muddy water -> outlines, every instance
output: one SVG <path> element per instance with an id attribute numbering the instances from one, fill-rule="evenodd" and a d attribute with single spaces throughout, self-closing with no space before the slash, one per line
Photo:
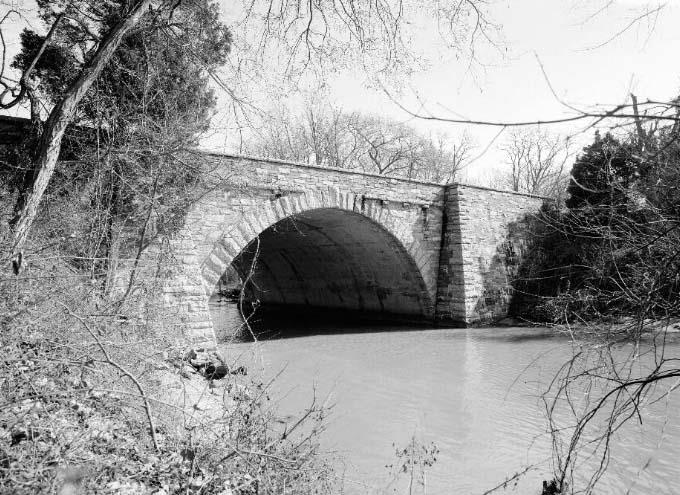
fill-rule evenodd
<path id="1" fill-rule="evenodd" d="M 540 493 L 541 480 L 551 477 L 550 443 L 541 396 L 557 368 L 571 352 L 569 341 L 546 330 L 515 328 L 461 329 L 421 329 L 351 328 L 327 326 L 319 333 L 250 343 L 224 344 L 224 353 L 248 365 L 252 373 L 268 378 L 282 371 L 274 386 L 282 415 L 295 415 L 309 404 L 314 394 L 334 405 L 322 444 L 325 450 L 339 453 L 338 472 L 344 477 L 346 493 L 393 493 L 394 471 L 385 466 L 396 463 L 395 446 L 407 446 L 414 437 L 425 446 L 434 441 L 439 451 L 435 464 L 426 470 L 427 494 L 483 493 L 516 473 L 531 467 L 518 481 L 495 493 Z M 680 395 L 649 407 L 643 425 L 631 423 L 615 437 L 609 471 L 596 493 L 666 494 L 680 493 Z M 233 319 L 224 308 L 213 307 L 217 325 L 233 325 Z M 671 343 L 669 352 L 680 354 L 680 346 Z"/>

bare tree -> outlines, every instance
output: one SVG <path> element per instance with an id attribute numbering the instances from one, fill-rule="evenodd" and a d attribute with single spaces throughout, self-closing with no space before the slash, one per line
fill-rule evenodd
<path id="1" fill-rule="evenodd" d="M 439 133 L 430 137 L 426 145 L 426 150 L 424 154 L 426 158 L 427 164 L 421 167 L 421 171 L 418 178 L 431 182 L 448 184 L 456 180 L 465 166 L 467 166 L 472 157 L 471 154 L 475 148 L 475 143 L 469 134 L 463 132 L 456 140 L 452 139 L 447 134 Z"/>
<path id="2" fill-rule="evenodd" d="M 353 116 L 344 112 L 340 109 L 313 98 L 306 100 L 304 112 L 295 113 L 283 104 L 266 111 L 267 118 L 253 126 L 252 133 L 246 141 L 245 146 L 246 152 L 260 156 L 283 159 L 320 166 L 350 169 L 356 167 L 358 143 L 348 132 L 349 123 Z"/>
<path id="3" fill-rule="evenodd" d="M 228 65 L 215 79 L 230 96 L 227 102 L 229 119 L 237 122 L 239 129 L 252 126 L 252 114 L 258 112 L 271 101 L 271 95 L 288 95 L 327 81 L 328 77 L 346 70 L 359 73 L 374 86 L 401 87 L 410 76 L 442 56 L 470 61 L 470 67 L 478 67 L 477 45 L 500 45 L 498 28 L 487 18 L 488 0 L 439 1 L 387 0 L 364 2 L 353 0 L 302 2 L 298 0 L 240 0 L 223 9 L 233 18 L 234 46 Z M 421 32 L 436 33 L 441 42 L 437 51 L 430 44 L 412 42 Z"/>
<path id="4" fill-rule="evenodd" d="M 393 175 L 439 183 L 450 183 L 469 159 L 473 144 L 469 136 L 465 133 L 457 141 L 441 133 L 435 137 L 423 135 L 408 125 L 388 119 L 348 112 L 322 101 L 309 101 L 303 114 L 297 115 L 284 108 L 272 111 L 273 116 L 264 123 L 246 144 L 248 152 L 259 155 L 314 164 L 320 166 L 349 169 L 386 175 Z"/>
<path id="5" fill-rule="evenodd" d="M 482 0 L 447 1 L 383 0 L 365 3 L 354 0 L 343 0 L 335 2 L 288 0 L 246 0 L 238 13 L 234 30 L 244 34 L 237 42 L 234 61 L 242 71 L 251 68 L 267 67 L 270 71 L 275 70 L 272 54 L 279 54 L 285 75 L 297 79 L 305 70 L 313 69 L 319 74 L 350 65 L 361 68 L 370 75 L 403 74 L 413 72 L 423 65 L 424 53 L 417 52 L 410 39 L 414 28 L 422 27 L 424 21 L 433 32 L 438 32 L 446 46 L 460 56 L 474 58 L 475 41 L 480 38 L 493 41 L 495 28 L 486 15 L 486 2 Z"/>
<path id="6" fill-rule="evenodd" d="M 366 117 L 362 118 L 356 117 L 350 124 L 350 132 L 358 137 L 362 143 L 363 169 L 383 175 L 401 175 L 414 179 L 418 162 L 418 158 L 421 154 L 423 142 L 413 130 L 405 125 L 377 117 Z"/>
<path id="7" fill-rule="evenodd" d="M 505 155 L 509 170 L 501 176 L 500 181 L 502 185 L 514 191 L 547 196 L 558 196 L 565 186 L 565 165 L 571 157 L 568 140 L 539 128 L 529 128 L 514 130 L 501 148 Z"/>
<path id="8" fill-rule="evenodd" d="M 470 158 L 470 153 L 473 147 L 470 137 L 464 132 L 457 142 L 445 135 L 427 136 L 418 132 L 414 128 L 402 123 L 374 117 L 357 118 L 353 125 L 352 130 L 364 144 L 364 169 L 380 174 L 399 175 L 407 178 L 442 183 L 451 183 Z"/>

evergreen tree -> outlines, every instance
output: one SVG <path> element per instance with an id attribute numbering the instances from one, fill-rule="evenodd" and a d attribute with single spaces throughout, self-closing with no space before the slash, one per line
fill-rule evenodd
<path id="1" fill-rule="evenodd" d="M 66 134 L 61 163 L 50 187 L 53 192 L 78 188 L 78 203 L 70 202 L 72 221 L 65 221 L 64 233 L 77 233 L 71 247 L 79 255 L 93 260 L 115 256 L 118 234 L 136 229 L 144 244 L 148 243 L 152 226 L 167 226 L 176 211 L 188 200 L 187 192 L 200 176 L 197 169 L 186 165 L 180 156 L 182 152 L 198 144 L 198 137 L 207 130 L 216 100 L 209 83 L 211 72 L 225 63 L 231 44 L 231 34 L 219 18 L 218 8 L 211 0 L 189 0 L 183 2 L 169 16 L 161 17 L 148 13 L 126 35 L 90 90 L 82 99 L 75 117 Z M 32 76 L 39 91 L 35 96 L 49 106 L 58 102 L 98 43 L 125 15 L 126 1 L 97 2 L 78 0 L 64 7 L 61 2 L 42 0 L 39 4 L 40 18 L 49 26 L 68 8 L 68 21 L 63 21 L 50 45 L 50 52 L 56 58 L 42 57 Z M 15 60 L 15 66 L 23 70 L 33 59 L 44 38 L 28 30 L 22 34 L 22 50 Z M 27 188 L 34 174 L 29 170 L 23 185 Z M 93 274 L 103 268 L 102 263 L 92 262 Z M 84 190 L 87 196 L 88 210 L 82 211 Z"/>
<path id="2" fill-rule="evenodd" d="M 658 317 L 680 314 L 680 234 L 678 230 L 680 211 L 680 150 L 677 125 L 663 128 L 651 128 L 644 135 L 644 144 L 634 136 L 619 140 L 608 134 L 603 137 L 597 134 L 594 141 L 574 163 L 566 211 L 547 207 L 531 226 L 535 240 L 521 269 L 517 287 L 524 300 L 517 300 L 515 306 L 518 312 L 529 311 L 529 317 L 544 319 L 596 318 L 606 315 L 641 313 Z M 534 299 L 525 295 L 540 296 Z"/>
<path id="3" fill-rule="evenodd" d="M 626 194 L 639 175 L 640 169 L 639 158 L 635 157 L 629 144 L 621 142 L 608 133 L 603 137 L 597 131 L 593 143 L 585 148 L 583 154 L 578 157 L 572 169 L 572 178 L 568 187 L 569 197 L 565 203 L 569 209 L 620 205 L 626 202 Z"/>

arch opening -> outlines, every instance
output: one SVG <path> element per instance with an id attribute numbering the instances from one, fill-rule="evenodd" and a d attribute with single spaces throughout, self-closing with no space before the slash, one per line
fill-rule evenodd
<path id="1" fill-rule="evenodd" d="M 359 213 L 333 208 L 320 208 L 285 218 L 264 230 L 233 259 L 230 267 L 238 274 L 243 286 L 242 306 L 257 332 L 266 332 L 277 327 L 301 324 L 326 326 L 349 321 L 425 322 L 432 319 L 434 307 L 419 269 L 412 257 L 398 239 L 379 224 Z M 232 297 L 236 294 L 231 286 Z"/>

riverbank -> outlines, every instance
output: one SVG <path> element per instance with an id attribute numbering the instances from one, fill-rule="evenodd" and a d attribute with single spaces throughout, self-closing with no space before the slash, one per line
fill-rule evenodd
<path id="1" fill-rule="evenodd" d="M 268 384 L 252 380 L 240 373 L 227 375 L 220 380 L 210 380 L 186 361 L 149 360 L 146 376 L 135 378 L 141 385 L 140 389 L 118 380 L 100 380 L 95 377 L 82 378 L 82 369 L 65 370 L 59 365 L 64 361 L 48 354 L 51 350 L 36 342 L 22 341 L 19 346 L 7 346 L 6 334 L 2 344 L 5 351 L 3 371 L 3 406 L 0 412 L 0 492 L 18 494 L 57 493 L 64 495 L 79 493 L 126 494 L 195 494 L 288 493 L 296 487 L 305 492 L 313 487 L 321 493 L 331 493 L 331 470 L 315 452 L 315 443 L 302 441 L 304 437 L 294 432 L 281 433 L 275 410 L 268 399 Z M 86 364 L 87 372 L 106 372 L 106 366 L 96 359 Z M 301 418 L 301 423 L 316 423 L 318 417 Z"/>
<path id="2" fill-rule="evenodd" d="M 264 383 L 243 372 L 227 374 L 217 381 L 187 356 L 186 344 L 165 329 L 174 327 L 148 306 L 143 314 L 145 290 L 132 290 L 124 308 L 111 303 L 89 276 L 57 256 L 46 255 L 31 260 L 30 269 L 0 283 L 0 346 L 2 350 L 0 378 L 0 493 L 73 495 L 77 493 L 173 495 L 207 493 L 230 495 L 253 493 L 336 493 L 332 471 L 324 457 L 316 454 L 316 435 L 281 434 L 277 409 L 268 396 L 272 383 Z M 310 411 L 301 423 L 319 431 L 324 416 L 319 408 Z"/>

